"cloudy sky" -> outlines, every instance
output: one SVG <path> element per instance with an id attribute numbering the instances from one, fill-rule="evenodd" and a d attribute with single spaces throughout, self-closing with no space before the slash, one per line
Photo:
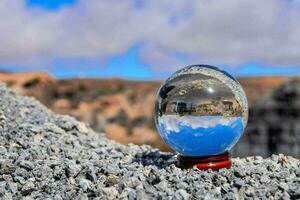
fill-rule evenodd
<path id="1" fill-rule="evenodd" d="M 0 69 L 8 71 L 23 71 L 46 70 L 59 78 L 78 76 L 105 77 L 121 77 L 131 79 L 159 79 L 166 78 L 169 74 L 186 65 L 202 63 L 214 65 L 224 68 L 236 76 L 265 75 L 300 75 L 300 0 L 294 0 L 159 0 L 26 0 L 0 0 Z"/>

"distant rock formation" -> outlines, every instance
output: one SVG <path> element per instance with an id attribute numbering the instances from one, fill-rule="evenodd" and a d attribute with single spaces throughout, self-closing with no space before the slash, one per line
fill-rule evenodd
<path id="1" fill-rule="evenodd" d="M 52 86 L 55 80 L 47 73 L 45 72 L 33 72 L 31 73 L 0 73 L 0 82 L 4 82 L 8 85 L 7 86 L 11 88 L 18 93 L 30 96 L 33 96 L 37 98 L 45 104 L 50 104 L 51 100 L 49 102 L 48 95 L 48 94 L 52 92 L 53 87 Z"/>
<path id="2" fill-rule="evenodd" d="M 286 153 L 300 158 L 300 78 L 291 78 L 271 92 L 261 97 L 250 109 L 249 121 L 245 136 L 240 142 L 234 152 L 237 155 L 253 155 L 257 154 L 267 156 L 273 153 Z"/>

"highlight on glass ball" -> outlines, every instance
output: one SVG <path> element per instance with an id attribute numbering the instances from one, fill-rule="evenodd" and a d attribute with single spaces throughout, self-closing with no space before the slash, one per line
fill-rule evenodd
<path id="1" fill-rule="evenodd" d="M 248 108 L 246 96 L 239 82 L 229 74 L 215 67 L 204 65 L 192 65 L 184 68 L 176 72 L 168 78 L 159 90 L 156 101 L 155 108 L 155 120 L 156 126 L 161 137 L 170 147 L 188 160 L 194 159 L 196 163 L 198 162 L 209 163 L 208 166 L 211 166 L 212 157 L 223 163 L 224 167 L 230 168 L 231 164 L 228 154 L 230 150 L 238 141 L 242 135 L 247 124 L 248 116 Z"/>

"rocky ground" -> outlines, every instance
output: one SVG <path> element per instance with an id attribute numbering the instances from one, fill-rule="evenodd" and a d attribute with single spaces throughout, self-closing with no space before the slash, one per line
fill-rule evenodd
<path id="1" fill-rule="evenodd" d="M 86 199 L 92 198 L 105 199 L 237 199 L 251 199 L 255 198 L 266 199 L 300 199 L 300 161 L 291 157 L 282 155 L 274 155 L 266 159 L 258 156 L 241 159 L 235 157 L 233 167 L 229 170 L 225 169 L 218 171 L 200 171 L 196 169 L 184 170 L 176 167 L 174 155 L 169 153 L 163 153 L 148 146 L 129 145 L 125 146 L 109 140 L 102 134 L 96 133 L 84 124 L 70 117 L 54 114 L 33 98 L 18 96 L 4 86 L 0 86 L 0 191 L 1 199 Z"/>

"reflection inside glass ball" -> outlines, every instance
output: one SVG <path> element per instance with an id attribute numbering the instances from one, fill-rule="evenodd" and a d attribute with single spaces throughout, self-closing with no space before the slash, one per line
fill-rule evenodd
<path id="1" fill-rule="evenodd" d="M 178 71 L 171 76 L 161 87 L 158 94 L 155 106 L 155 120 L 158 131 L 163 140 L 174 150 L 185 156 L 208 156 L 222 154 L 231 149 L 237 142 L 242 135 L 248 119 L 248 107 L 245 94 L 241 86 L 235 79 L 225 72 L 217 68 L 204 65 L 196 65 L 194 66 L 189 66 Z"/>

